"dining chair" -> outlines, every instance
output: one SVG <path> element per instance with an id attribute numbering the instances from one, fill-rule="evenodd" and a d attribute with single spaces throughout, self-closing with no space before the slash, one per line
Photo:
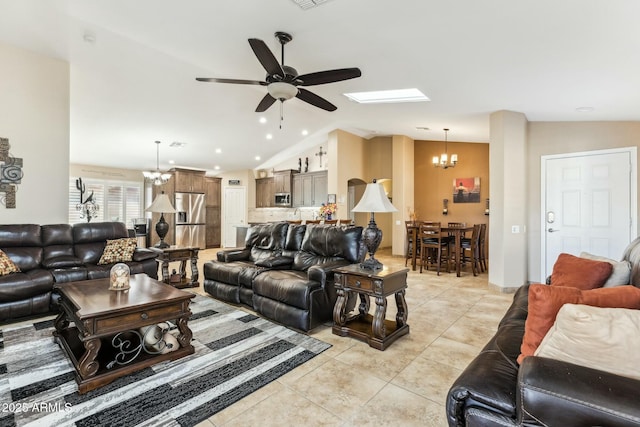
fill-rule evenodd
<path id="1" fill-rule="evenodd" d="M 405 268 L 407 265 L 407 261 L 411 258 L 413 266 L 413 260 L 417 258 L 420 250 L 420 242 L 417 238 L 419 230 L 420 222 L 418 221 L 405 221 L 406 236 L 405 245 Z"/>
<path id="2" fill-rule="evenodd" d="M 481 272 L 487 271 L 486 250 L 486 240 L 485 242 L 486 236 L 487 224 L 484 223 L 480 225 L 480 230 L 478 243 L 479 261 Z"/>
<path id="3" fill-rule="evenodd" d="M 479 252 L 479 246 L 478 246 L 481 224 L 474 224 L 471 238 L 462 239 L 461 244 L 461 258 L 462 262 L 467 262 L 471 263 L 473 275 L 477 276 L 480 269 Z"/>
<path id="4" fill-rule="evenodd" d="M 443 236 L 440 222 L 425 222 L 420 225 L 418 237 L 420 241 L 420 257 L 421 261 L 420 268 L 420 274 L 425 266 L 425 262 L 427 262 L 426 269 L 428 270 L 429 262 L 436 263 L 437 275 L 440 275 L 441 266 L 443 261 L 445 261 L 446 271 L 450 273 L 449 259 L 449 241 L 448 236 Z"/>

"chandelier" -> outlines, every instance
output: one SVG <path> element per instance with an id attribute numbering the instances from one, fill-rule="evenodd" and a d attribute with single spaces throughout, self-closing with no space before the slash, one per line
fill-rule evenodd
<path id="1" fill-rule="evenodd" d="M 160 141 L 154 141 L 157 145 L 157 166 L 156 171 L 148 172 L 150 171 L 144 171 L 142 172 L 146 181 L 151 183 L 157 186 L 161 185 L 165 183 L 170 179 L 172 175 L 168 173 L 161 173 L 159 169 L 159 147 Z"/>
<path id="2" fill-rule="evenodd" d="M 445 134 L 445 152 L 439 156 L 434 156 L 432 162 L 435 167 L 440 167 L 444 169 L 451 167 L 455 167 L 458 161 L 458 157 L 457 154 L 452 154 L 449 162 L 447 151 L 447 133 L 449 130 L 448 128 L 444 128 Z"/>

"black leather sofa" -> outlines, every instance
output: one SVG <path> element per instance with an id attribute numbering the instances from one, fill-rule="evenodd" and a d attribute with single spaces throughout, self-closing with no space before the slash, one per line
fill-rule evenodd
<path id="1" fill-rule="evenodd" d="M 456 380 L 449 391 L 446 402 L 447 419 L 450 426 L 601 426 L 640 426 L 640 406 L 638 399 L 640 381 L 593 369 L 557 360 L 535 356 L 526 357 L 520 366 L 517 362 L 525 329 L 525 323 L 528 313 L 528 296 L 529 284 L 517 289 L 512 303 L 499 324 L 496 334 Z M 623 258 L 631 263 L 631 284 L 640 287 L 640 237 L 626 248 Z"/>
<path id="2" fill-rule="evenodd" d="M 30 224 L 0 225 L 0 247 L 19 268 L 21 272 L 0 276 L 0 322 L 22 317 L 48 313 L 54 310 L 53 304 L 55 299 L 52 290 L 54 283 L 76 281 L 108 277 L 113 264 L 97 265 L 108 240 L 123 238 L 130 236 L 125 224 L 118 222 L 93 223 L 42 225 Z M 144 273 L 157 279 L 156 252 L 142 248 L 136 248 L 131 262 L 127 262 L 132 274 Z"/>
<path id="3" fill-rule="evenodd" d="M 362 226 L 304 225 L 281 222 L 255 225 L 249 228 L 243 248 L 221 251 L 217 255 L 217 259 L 204 263 L 204 290 L 217 299 L 236 304 L 244 304 L 265 317 L 285 325 L 304 331 L 308 331 L 332 318 L 333 307 L 337 297 L 333 280 L 333 269 L 362 261 L 366 253 L 362 241 Z"/>

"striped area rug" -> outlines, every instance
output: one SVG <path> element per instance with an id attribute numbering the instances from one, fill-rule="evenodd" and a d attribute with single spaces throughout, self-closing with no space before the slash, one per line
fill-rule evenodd
<path id="1" fill-rule="evenodd" d="M 162 362 L 82 395 L 78 394 L 72 366 L 52 337 L 53 316 L 32 323 L 0 326 L 0 426 L 179 426 L 193 426 L 314 357 L 328 348 L 329 344 L 278 325 L 205 296 L 197 296 L 191 304 L 192 316 L 189 325 L 193 332 L 194 354 L 174 361 Z"/>

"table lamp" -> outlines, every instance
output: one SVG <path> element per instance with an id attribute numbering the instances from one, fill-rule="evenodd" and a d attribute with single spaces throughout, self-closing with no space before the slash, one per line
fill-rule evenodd
<path id="1" fill-rule="evenodd" d="M 390 202 L 386 194 L 383 186 L 374 179 L 372 183 L 367 184 L 365 191 L 360 201 L 352 210 L 352 212 L 371 212 L 371 217 L 368 226 L 363 233 L 363 240 L 369 254 L 369 258 L 359 265 L 363 268 L 376 270 L 382 268 L 383 264 L 374 258 L 374 255 L 380 245 L 382 237 L 382 232 L 377 226 L 375 222 L 374 213 L 379 212 L 397 212 L 397 210 Z"/>
<path id="2" fill-rule="evenodd" d="M 144 212 L 160 213 L 161 215 L 159 220 L 155 227 L 156 232 L 160 240 L 154 247 L 161 248 L 168 248 L 170 245 L 164 242 L 164 238 L 167 234 L 169 230 L 169 225 L 164 218 L 164 213 L 174 213 L 176 212 L 170 201 L 169 196 L 163 192 L 158 195 L 149 207 Z"/>

